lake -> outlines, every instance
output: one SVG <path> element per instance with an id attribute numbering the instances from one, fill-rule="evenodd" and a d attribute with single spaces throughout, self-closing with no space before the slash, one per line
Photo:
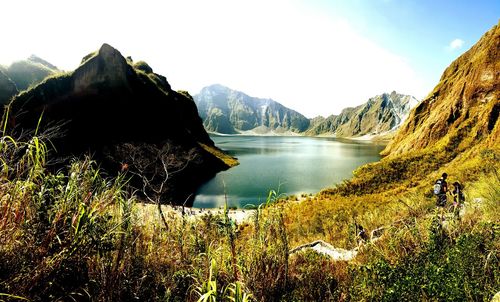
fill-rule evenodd
<path id="1" fill-rule="evenodd" d="M 233 156 L 237 157 L 240 164 L 226 171 L 221 172 L 198 189 L 193 206 L 200 208 L 217 208 L 224 205 L 226 194 L 229 206 L 234 206 L 241 208 L 247 205 L 257 205 L 265 202 L 270 190 L 278 191 L 287 195 L 307 193 L 316 193 L 325 188 L 330 187 L 352 176 L 353 170 L 366 163 L 377 161 L 381 158 L 379 154 L 385 146 L 368 142 L 331 138 L 301 137 L 228 136 L 210 136 L 216 145 Z"/>

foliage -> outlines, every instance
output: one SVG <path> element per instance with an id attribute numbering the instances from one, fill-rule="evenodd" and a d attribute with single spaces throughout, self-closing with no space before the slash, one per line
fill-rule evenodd
<path id="1" fill-rule="evenodd" d="M 350 292 L 350 298 L 355 301 L 363 299 L 381 301 L 408 301 L 427 300 L 450 301 L 470 301 L 489 300 L 500 286 L 500 252 L 498 248 L 498 240 L 500 233 L 500 224 L 482 224 L 472 233 L 462 233 L 456 238 L 440 227 L 435 224 L 430 227 L 430 241 L 425 245 L 425 249 L 402 259 L 393 264 L 385 257 L 381 256 L 364 265 L 353 267 L 351 272 L 352 280 L 352 286 Z M 403 246 L 406 242 L 397 242 Z"/>
<path id="2" fill-rule="evenodd" d="M 9 77 L 16 85 L 19 90 L 24 90 L 32 85 L 40 83 L 44 79 L 48 76 L 53 74 L 57 71 L 49 68 L 39 63 L 28 60 L 14 62 L 10 65 L 6 73 Z"/>
<path id="3" fill-rule="evenodd" d="M 350 301 L 489 300 L 500 286 L 500 252 L 498 204 L 500 180 L 495 170 L 497 153 L 493 150 L 481 152 L 479 159 L 468 164 L 476 172 L 466 185 L 467 211 L 458 218 L 451 218 L 443 225 L 434 209 L 434 200 L 425 194 L 426 184 L 400 190 L 406 193 L 392 196 L 383 192 L 362 195 L 351 192 L 345 187 L 334 193 L 327 191 L 317 195 L 287 198 L 272 190 L 265 204 L 254 209 L 251 222 L 239 224 L 232 221 L 226 208 L 219 213 L 212 212 L 197 216 L 191 216 L 168 207 L 162 207 L 167 225 L 163 222 L 156 205 L 147 205 L 136 202 L 127 185 L 127 174 L 105 179 L 97 164 L 88 158 L 73 161 L 68 167 L 56 173 L 47 170 L 47 148 L 43 139 L 47 134 L 35 132 L 32 137 L 16 139 L 5 135 L 0 141 L 0 157 L 2 164 L 0 181 L 0 298 L 52 301 L 60 300 L 101 301 L 147 300 L 152 301 Z M 362 224 L 368 231 L 384 226 L 382 238 L 361 247 L 355 262 L 336 261 L 312 251 L 289 255 L 291 248 L 307 241 L 322 239 L 349 250 L 356 247 L 356 224 Z M 381 171 L 389 167 L 403 175 L 422 173 L 404 166 L 405 159 L 383 162 L 373 170 L 369 167 L 359 168 L 353 181 L 373 174 L 372 180 L 385 181 Z"/>

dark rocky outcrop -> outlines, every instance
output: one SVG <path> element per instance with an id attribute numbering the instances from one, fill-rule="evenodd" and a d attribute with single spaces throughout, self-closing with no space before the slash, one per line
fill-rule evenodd
<path id="1" fill-rule="evenodd" d="M 59 157 L 91 153 L 104 169 L 113 175 L 126 166 L 133 173 L 141 173 L 150 177 L 158 174 L 152 185 L 156 184 L 166 178 L 160 156 L 168 163 L 169 178 L 165 192 L 161 195 L 163 202 L 183 203 L 199 184 L 228 166 L 223 160 L 212 154 L 218 154 L 215 146 L 204 129 L 193 100 L 188 93 L 172 91 L 165 77 L 152 73 L 152 69 L 135 68 L 115 49 L 105 43 L 98 51 L 85 57 L 82 64 L 73 72 L 49 78 L 37 86 L 18 95 L 10 105 L 11 124 L 19 129 L 31 129 L 35 127 L 39 118 L 43 113 L 42 128 L 58 122 L 66 122 L 62 129 L 65 135 L 52 140 Z M 143 182 L 136 175 L 131 182 L 140 189 Z"/>
<path id="2" fill-rule="evenodd" d="M 199 113 L 204 122 L 204 126 L 208 131 L 229 134 L 234 134 L 243 131 L 253 131 L 262 134 L 269 132 L 281 133 L 290 132 L 298 133 L 306 130 L 309 126 L 309 120 L 301 114 L 282 105 L 274 100 L 251 97 L 241 92 L 230 89 L 221 85 L 212 85 L 202 89 L 194 98 L 197 104 Z"/>

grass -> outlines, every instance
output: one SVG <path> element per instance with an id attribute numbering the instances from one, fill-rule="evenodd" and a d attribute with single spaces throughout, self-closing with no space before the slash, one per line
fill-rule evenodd
<path id="1" fill-rule="evenodd" d="M 459 219 L 452 219 L 445 228 L 437 220 L 433 197 L 425 192 L 429 181 L 410 178 L 386 187 L 389 193 L 374 189 L 379 182 L 390 181 L 387 175 L 375 175 L 387 170 L 406 175 L 429 172 L 435 163 L 421 162 L 422 170 L 404 166 L 412 162 L 407 158 L 388 160 L 359 169 L 351 182 L 313 196 L 303 196 L 302 201 L 290 202 L 272 191 L 265 205 L 259 207 L 250 221 L 238 225 L 229 219 L 227 211 L 190 218 L 171 210 L 165 211 L 169 229 L 165 226 L 154 207 L 145 207 L 134 198 L 127 185 L 128 175 L 120 175 L 113 179 L 103 177 L 98 165 L 89 158 L 74 160 L 67 169 L 53 174 L 46 169 L 47 156 L 45 143 L 36 136 L 17 140 L 5 135 L 0 141 L 0 156 L 3 164 L 0 179 L 0 299 L 42 301 L 76 300 L 81 301 L 121 301 L 136 300 L 159 301 L 380 301 L 451 300 L 474 301 L 490 299 L 500 286 L 500 224 L 498 210 L 500 180 L 496 170 L 496 152 L 483 150 L 476 161 L 469 161 L 465 168 L 474 170 L 465 176 L 467 202 L 472 203 L 479 197 L 482 202 Z M 368 231 L 385 225 L 384 235 L 376 242 L 364 245 L 353 262 L 337 262 L 311 251 L 290 255 L 288 251 L 299 244 L 321 238 L 335 246 L 350 249 L 356 246 L 356 224 L 362 224 Z M 371 194 L 358 194 L 358 188 L 366 188 Z M 429 161 L 427 154 L 416 159 Z"/>
<path id="2" fill-rule="evenodd" d="M 233 167 L 238 165 L 239 163 L 236 158 L 232 157 L 221 151 L 208 145 L 202 143 L 198 143 L 203 149 L 221 160 L 229 167 Z"/>
<path id="3" fill-rule="evenodd" d="M 57 70 L 53 70 L 39 63 L 28 60 L 18 61 L 11 64 L 7 69 L 6 73 L 9 77 L 16 85 L 19 91 L 28 89 L 31 86 L 40 82 L 48 76 L 54 74 Z"/>

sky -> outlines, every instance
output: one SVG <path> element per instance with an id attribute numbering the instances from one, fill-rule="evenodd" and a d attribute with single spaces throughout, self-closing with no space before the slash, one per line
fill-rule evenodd
<path id="1" fill-rule="evenodd" d="M 500 21 L 500 0 L 302 0 L 162 0 L 123 1 L 105 0 L 1 0 L 0 5 L 0 23 L 2 44 L 0 48 L 0 64 L 6 65 L 34 54 L 65 70 L 72 70 L 78 67 L 82 57 L 108 42 L 125 56 L 131 56 L 135 61 L 144 60 L 158 73 L 165 75 L 174 90 L 187 90 L 194 95 L 206 86 L 218 83 L 256 97 L 271 98 L 309 117 L 337 114 L 345 107 L 356 106 L 381 93 L 395 91 L 423 99 L 437 83 L 444 69 L 456 58 L 475 44 L 484 33 Z"/>

